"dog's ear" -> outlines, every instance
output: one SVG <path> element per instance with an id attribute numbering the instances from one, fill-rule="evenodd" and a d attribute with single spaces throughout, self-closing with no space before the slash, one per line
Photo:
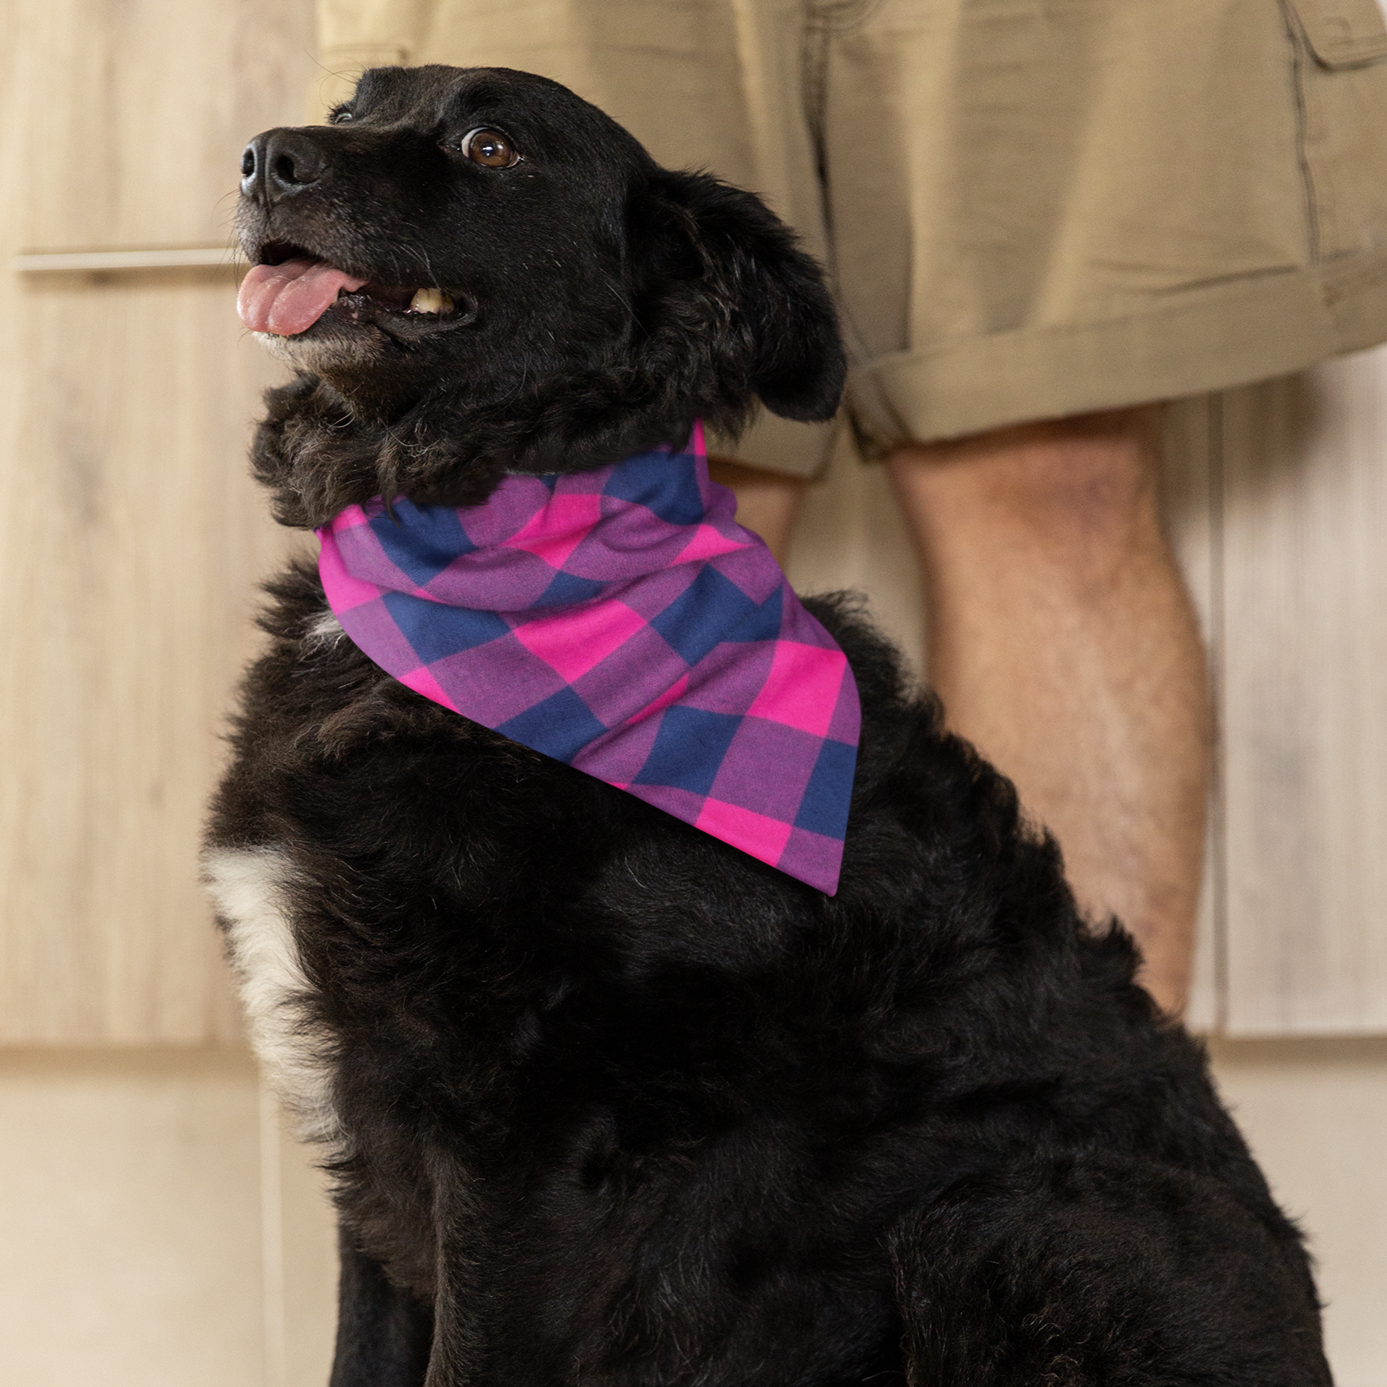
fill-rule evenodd
<path id="1" fill-rule="evenodd" d="M 794 234 L 755 196 L 707 175 L 657 170 L 631 208 L 629 241 L 636 278 L 642 289 L 638 311 L 652 346 L 672 347 L 675 336 L 685 360 L 701 359 L 710 378 L 698 383 L 705 415 L 744 414 L 757 396 L 773 413 L 795 420 L 826 420 L 835 413 L 844 387 L 846 366 L 836 313 L 818 264 L 797 246 Z"/>

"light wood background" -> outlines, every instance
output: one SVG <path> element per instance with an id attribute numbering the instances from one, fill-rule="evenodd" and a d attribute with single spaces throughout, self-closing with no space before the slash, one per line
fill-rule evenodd
<path id="1" fill-rule="evenodd" d="M 240 147 L 259 128 L 298 121 L 316 78 L 310 0 L 0 0 L 0 470 L 0 1190 L 0 1228 L 8 1259 L 0 1283 L 0 1380 L 41 1387 L 199 1382 L 274 1387 L 321 1385 L 331 1336 L 332 1236 L 319 1176 L 284 1134 L 245 1054 L 218 944 L 196 879 L 195 852 L 235 676 L 252 650 L 254 587 L 285 549 L 246 476 L 244 449 L 259 392 L 277 373 L 235 322 L 235 268 L 37 276 L 9 270 L 19 253 L 225 244 Z M 1168 421 L 1169 523 L 1209 640 L 1221 738 L 1193 1019 L 1220 1035 L 1215 1061 L 1278 1185 L 1321 1240 L 1340 1387 L 1387 1387 L 1387 1344 L 1381 1336 L 1383 1203 L 1375 1168 L 1387 1117 L 1387 1051 L 1379 1040 L 1238 1039 L 1387 1035 L 1387 694 L 1387 416 L 1387 353 L 1375 351 L 1290 379 L 1172 408 Z M 882 477 L 843 456 L 813 494 L 788 567 L 801 588 L 860 587 L 918 664 L 921 614 L 913 557 Z"/>
<path id="2" fill-rule="evenodd" d="M 8 502 L 0 519 L 0 605 L 6 613 L 0 669 L 0 881 L 0 1043 L 194 1043 L 235 1037 L 236 1024 L 193 866 L 201 814 L 220 756 L 217 735 L 236 674 L 250 650 L 253 584 L 284 547 L 244 474 L 246 425 L 273 370 L 242 334 L 231 308 L 234 269 L 2 275 L 0 459 Z M 1387 590 L 1386 358 L 1374 351 L 1299 377 L 1173 408 L 1170 421 L 1171 526 L 1210 640 L 1222 739 L 1195 1019 L 1233 1035 L 1364 1034 L 1387 1030 L 1387 636 L 1381 615 Z M 9 0 L 4 119 L 5 253 L 225 243 L 239 147 L 256 128 L 299 119 L 315 68 L 307 0 L 187 7 L 174 0 Z M 920 608 L 914 562 L 881 474 L 843 457 L 812 498 L 788 566 L 801 587 L 864 586 L 882 621 L 919 659 Z"/>
<path id="3" fill-rule="evenodd" d="M 16 252 L 228 243 L 240 147 L 257 129 L 298 119 L 313 63 L 310 7 L 267 0 L 192 6 L 177 0 L 14 0 L 6 5 L 0 88 L 5 218 L 0 233 L 1 464 L 6 502 L 0 522 L 0 765 L 0 1043 L 197 1043 L 235 1038 L 238 1026 L 194 864 L 203 811 L 221 755 L 218 737 L 232 684 L 252 647 L 252 591 L 283 545 L 246 475 L 244 449 L 258 394 L 274 373 L 236 321 L 230 251 L 226 268 L 113 274 L 11 274 Z"/>

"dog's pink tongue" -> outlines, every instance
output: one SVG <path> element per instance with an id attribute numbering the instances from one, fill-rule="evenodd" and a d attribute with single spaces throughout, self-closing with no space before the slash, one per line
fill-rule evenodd
<path id="1" fill-rule="evenodd" d="M 238 313 L 245 325 L 254 331 L 294 336 L 310 328 L 336 299 L 341 288 L 353 292 L 368 281 L 352 277 L 327 263 L 302 259 L 294 259 L 275 266 L 255 265 L 242 280 L 237 303 Z"/>

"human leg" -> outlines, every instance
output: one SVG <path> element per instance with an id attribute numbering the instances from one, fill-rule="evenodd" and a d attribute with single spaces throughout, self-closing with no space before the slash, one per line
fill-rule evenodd
<path id="1" fill-rule="evenodd" d="M 1178 1012 L 1188 992 L 1211 740 L 1204 658 L 1188 598 L 1160 526 L 1153 411 L 1127 411 L 1001 429 L 958 441 L 900 447 L 889 460 L 890 471 L 918 548 L 926 580 L 928 675 L 944 702 L 949 723 L 1015 780 L 1028 813 L 1057 834 L 1081 905 L 1096 917 L 1115 912 L 1138 939 L 1146 958 L 1143 980 L 1162 1007 Z"/>

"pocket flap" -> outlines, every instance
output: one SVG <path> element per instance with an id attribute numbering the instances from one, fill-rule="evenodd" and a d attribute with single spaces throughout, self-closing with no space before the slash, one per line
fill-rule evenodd
<path id="1" fill-rule="evenodd" d="M 1387 55 L 1387 24 L 1378 0 L 1291 0 L 1311 49 L 1319 63 L 1332 68 L 1361 64 Z"/>

